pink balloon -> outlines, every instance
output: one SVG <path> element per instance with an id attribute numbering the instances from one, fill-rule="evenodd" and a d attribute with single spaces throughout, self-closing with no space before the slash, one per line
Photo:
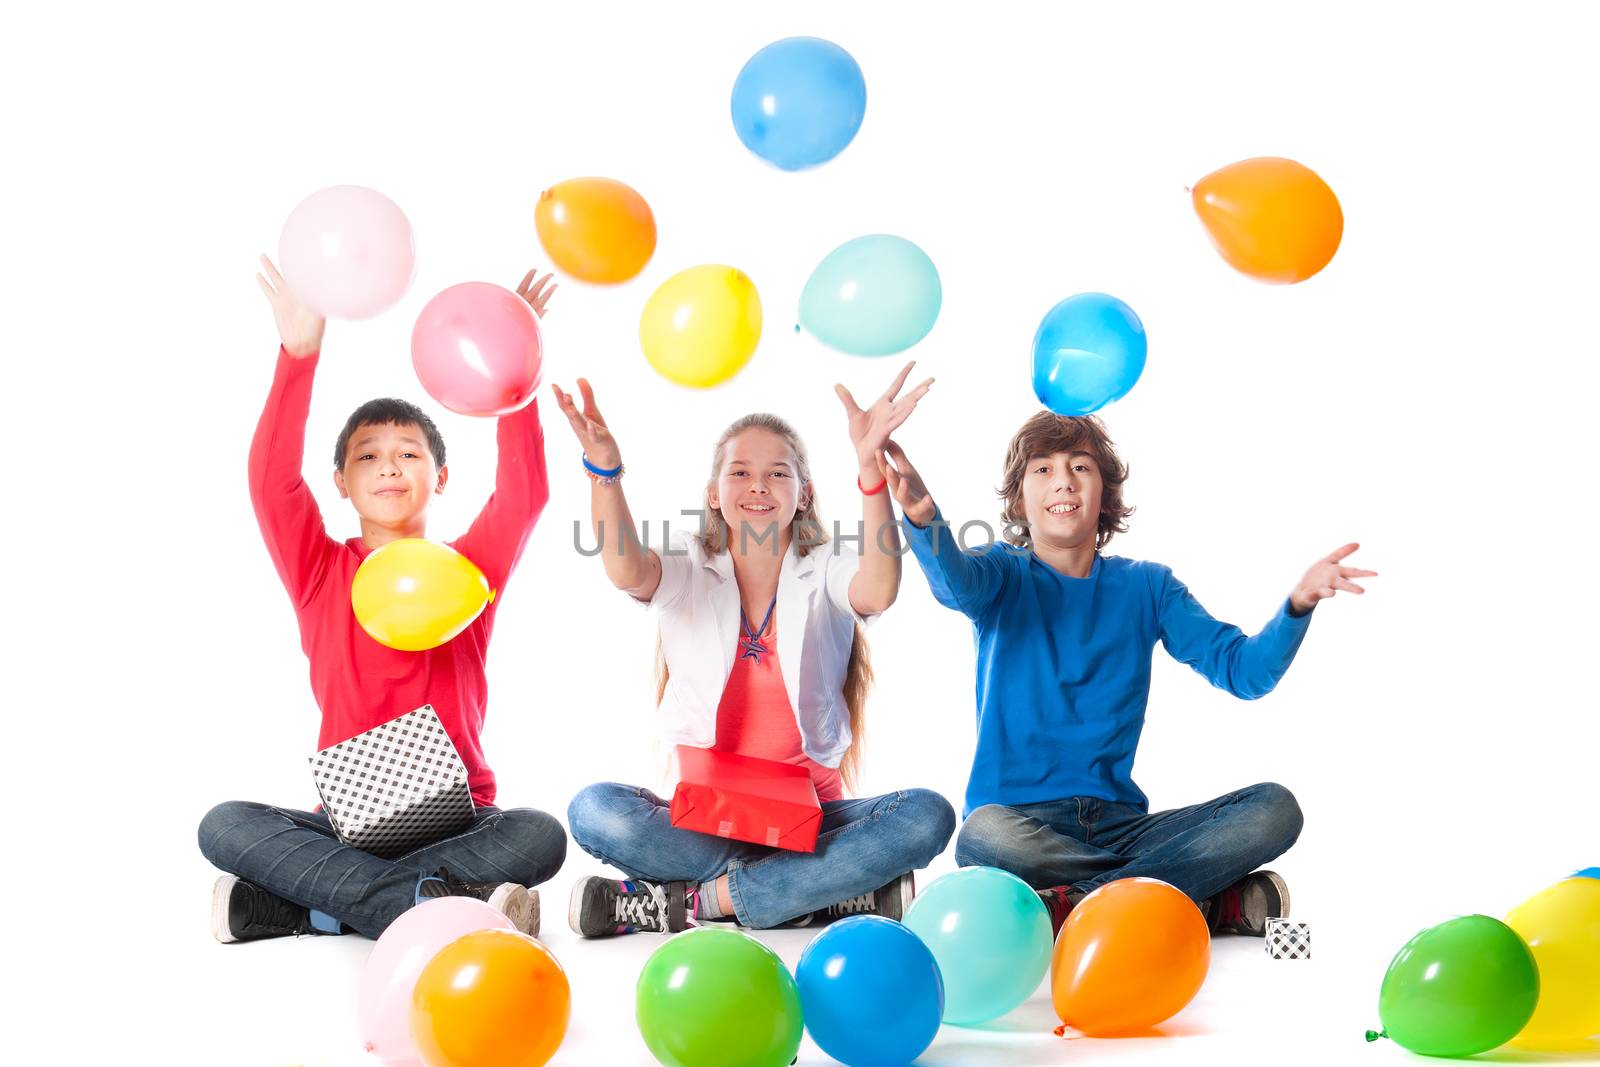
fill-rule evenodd
<path id="1" fill-rule="evenodd" d="M 388 1067 L 425 1067 L 411 1037 L 410 1018 L 412 993 L 422 970 L 442 948 L 465 935 L 488 929 L 517 930 L 514 924 L 504 915 L 479 899 L 463 897 L 446 897 L 429 900 L 405 912 L 384 931 L 369 956 L 362 979 L 358 1009 L 359 1029 L 366 1048 Z"/>
<path id="2" fill-rule="evenodd" d="M 506 414 L 524 406 L 539 388 L 542 374 L 542 335 L 537 315 L 523 298 L 506 289 L 487 282 L 469 282 L 449 287 L 430 300 L 419 316 L 412 334 L 412 359 L 421 384 L 434 399 L 451 410 L 464 415 L 487 416 Z"/>
<path id="3" fill-rule="evenodd" d="M 303 200 L 287 218 L 280 236 L 279 266 L 291 289 L 309 306 L 328 317 L 358 319 L 370 317 L 394 305 L 407 291 L 414 275 L 415 253 L 411 225 L 399 207 L 385 195 L 361 186 L 343 185 L 322 189 Z"/>

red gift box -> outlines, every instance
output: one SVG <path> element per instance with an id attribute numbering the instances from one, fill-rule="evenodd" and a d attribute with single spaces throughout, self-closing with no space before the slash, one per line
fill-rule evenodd
<path id="1" fill-rule="evenodd" d="M 680 775 L 670 806 L 671 825 L 716 836 L 802 852 L 814 852 L 821 821 L 821 808 L 808 769 L 790 764 L 726 752 L 677 745 Z"/>

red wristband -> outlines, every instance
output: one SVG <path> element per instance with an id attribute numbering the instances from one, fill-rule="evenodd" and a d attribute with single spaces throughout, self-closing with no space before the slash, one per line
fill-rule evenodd
<path id="1" fill-rule="evenodd" d="M 861 484 L 860 478 L 858 475 L 858 488 L 864 495 L 869 496 L 875 495 L 884 490 L 887 485 L 887 478 L 884 479 L 878 486 L 871 490 L 866 490 Z"/>

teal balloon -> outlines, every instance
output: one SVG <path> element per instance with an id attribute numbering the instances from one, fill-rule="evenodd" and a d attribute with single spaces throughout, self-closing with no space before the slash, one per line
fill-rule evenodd
<path id="1" fill-rule="evenodd" d="M 1419 1054 L 1449 1057 L 1469 1056 L 1498 1047 L 1516 1036 L 1532 1017 L 1539 998 L 1539 975 L 1533 954 L 1521 937 L 1503 922 L 1480 914 L 1450 920 L 1416 934 L 1396 955 L 1382 981 L 1379 1009 L 1384 1028 L 1382 1035 Z"/>
<path id="2" fill-rule="evenodd" d="M 799 312 L 801 325 L 828 346 L 851 355 L 880 356 L 902 352 L 930 333 L 940 312 L 942 292 L 938 273 L 931 259 L 914 243 L 893 235 L 870 235 L 853 239 L 834 250 L 815 268 L 802 293 Z"/>
<path id="3" fill-rule="evenodd" d="M 1584 877 L 1596 879 L 1600 879 L 1600 867 L 1591 867 L 1575 873 L 1573 877 Z"/>
<path id="4" fill-rule="evenodd" d="M 1049 914 L 1037 893 L 1017 876 L 995 868 L 969 867 L 941 877 L 916 896 L 902 920 L 932 951 L 945 985 L 944 1022 L 955 1025 L 974 1025 L 1004 1015 L 1026 1001 L 1037 989 L 1049 968 L 1053 944 Z"/>
<path id="5" fill-rule="evenodd" d="M 1126 303 L 1103 293 L 1083 293 L 1062 300 L 1046 314 L 1034 336 L 1032 358 L 1032 382 L 1037 398 L 1055 414 L 1065 416 L 1087 415 L 1127 394 L 1141 377 L 1147 357 L 1147 339 L 1141 320 Z"/>

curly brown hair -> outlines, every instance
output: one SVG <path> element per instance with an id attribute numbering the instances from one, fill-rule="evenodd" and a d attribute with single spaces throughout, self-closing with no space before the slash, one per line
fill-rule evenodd
<path id="1" fill-rule="evenodd" d="M 1007 542 L 1022 548 L 1032 547 L 1022 497 L 1022 484 L 1030 459 L 1064 453 L 1082 452 L 1092 457 L 1099 468 L 1103 483 L 1101 507 L 1097 525 L 1096 550 L 1103 549 L 1117 532 L 1127 532 L 1127 518 L 1133 514 L 1134 508 L 1124 503 L 1122 490 L 1129 473 L 1127 466 L 1118 454 L 1103 423 L 1095 416 L 1061 416 L 1045 410 L 1031 417 L 1014 435 L 1008 447 L 1003 480 L 997 491 L 1002 501 L 1003 536 Z"/>

